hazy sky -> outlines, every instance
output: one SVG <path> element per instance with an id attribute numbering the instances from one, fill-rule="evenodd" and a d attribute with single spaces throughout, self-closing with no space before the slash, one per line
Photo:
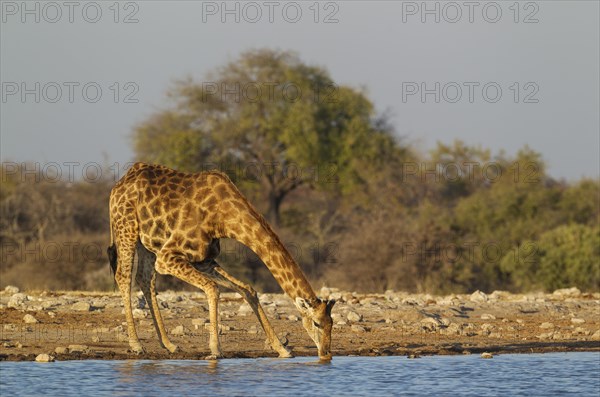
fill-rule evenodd
<path id="1" fill-rule="evenodd" d="M 1 161 L 36 161 L 42 163 L 95 162 L 126 163 L 133 157 L 129 136 L 133 126 L 168 104 L 165 94 L 174 81 L 189 76 L 203 82 L 207 72 L 238 57 L 245 49 L 269 47 L 296 51 L 304 62 L 325 67 L 337 83 L 364 88 L 380 112 L 389 110 L 397 133 L 424 151 L 433 147 L 436 141 L 451 142 L 456 139 L 513 154 L 525 144 L 542 153 L 552 176 L 570 179 L 600 175 L 599 74 L 599 1 L 468 2 L 346 1 L 328 2 L 302 1 L 212 2 L 196 1 L 74 2 L 1 1 Z"/>

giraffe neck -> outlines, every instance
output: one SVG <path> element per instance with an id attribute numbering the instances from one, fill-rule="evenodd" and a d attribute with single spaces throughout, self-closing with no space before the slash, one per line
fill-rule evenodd
<path id="1" fill-rule="evenodd" d="M 298 297 L 303 298 L 309 302 L 315 302 L 317 297 L 301 269 L 279 238 L 266 221 L 247 201 L 247 207 L 240 219 L 228 220 L 224 222 L 223 237 L 233 238 L 253 250 L 265 264 L 285 293 L 294 300 Z"/>

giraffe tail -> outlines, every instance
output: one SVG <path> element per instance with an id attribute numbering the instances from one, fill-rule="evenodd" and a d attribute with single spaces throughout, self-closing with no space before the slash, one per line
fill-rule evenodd
<path id="1" fill-rule="evenodd" d="M 112 224 L 112 218 L 110 221 L 110 245 L 107 249 L 107 253 L 109 261 L 109 263 L 112 273 L 113 277 L 117 276 L 116 275 L 117 261 L 117 250 L 116 245 L 114 242 L 114 238 Z"/>

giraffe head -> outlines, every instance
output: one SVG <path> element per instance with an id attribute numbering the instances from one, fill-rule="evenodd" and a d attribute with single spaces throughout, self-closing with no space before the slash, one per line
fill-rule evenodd
<path id="1" fill-rule="evenodd" d="M 299 310 L 302 316 L 302 322 L 304 327 L 317 346 L 319 358 L 322 360 L 331 360 L 331 334 L 333 323 L 331 315 L 331 310 L 336 301 L 332 300 L 324 300 L 318 299 L 310 301 L 300 297 L 296 297 L 295 303 Z"/>

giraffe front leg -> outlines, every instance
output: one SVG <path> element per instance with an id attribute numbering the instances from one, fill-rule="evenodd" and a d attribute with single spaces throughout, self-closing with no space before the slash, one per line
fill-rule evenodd
<path id="1" fill-rule="evenodd" d="M 210 330 L 209 345 L 212 354 L 204 358 L 212 360 L 223 357 L 220 344 L 219 335 L 219 318 L 218 307 L 219 291 L 217 286 L 213 282 L 209 282 L 210 286 L 204 290 L 207 296 L 209 308 Z"/>
<path id="2" fill-rule="evenodd" d="M 150 299 L 150 311 L 153 316 L 153 320 L 158 333 L 160 337 L 161 345 L 165 348 L 171 353 L 175 353 L 179 351 L 179 347 L 171 342 L 167 335 L 167 334 L 161 314 L 160 314 L 158 302 L 156 297 L 155 286 L 155 272 L 151 280 Z"/>
<path id="3" fill-rule="evenodd" d="M 291 350 L 284 345 L 277 336 L 268 319 L 260 303 L 256 292 L 253 288 L 230 275 L 223 269 L 219 266 L 216 266 L 213 271 L 213 276 L 216 282 L 224 286 L 235 290 L 240 293 L 253 310 L 258 319 L 259 322 L 262 327 L 273 350 L 278 353 L 280 358 L 289 358 L 293 357 Z"/>
<path id="4" fill-rule="evenodd" d="M 204 291 L 207 297 L 209 308 L 210 329 L 209 332 L 209 346 L 211 353 L 206 359 L 215 359 L 223 357 L 220 345 L 219 336 L 219 319 L 218 306 L 219 292 L 217 284 L 204 275 L 199 271 L 184 257 L 176 251 L 168 251 L 163 249 L 157 257 L 156 264 L 156 271 L 162 274 L 169 274 L 178 278 Z"/>

